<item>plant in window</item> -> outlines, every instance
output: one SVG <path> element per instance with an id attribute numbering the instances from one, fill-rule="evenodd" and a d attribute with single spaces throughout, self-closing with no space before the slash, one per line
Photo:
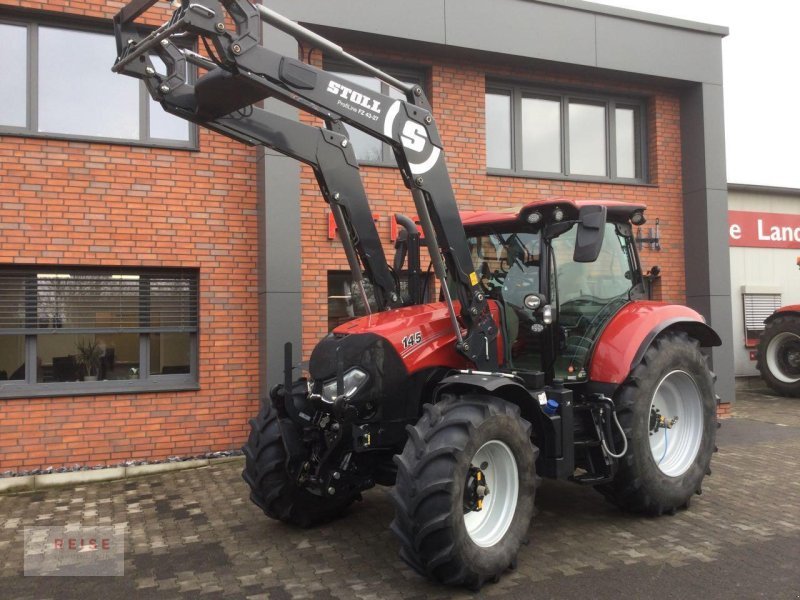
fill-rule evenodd
<path id="1" fill-rule="evenodd" d="M 76 361 L 79 367 L 83 368 L 85 371 L 84 381 L 96 380 L 102 360 L 102 350 L 99 344 L 94 341 L 84 338 L 77 345 L 78 354 L 76 357 Z"/>

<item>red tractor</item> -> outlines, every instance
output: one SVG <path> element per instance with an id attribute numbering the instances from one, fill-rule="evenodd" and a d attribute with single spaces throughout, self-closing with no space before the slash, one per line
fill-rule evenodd
<path id="1" fill-rule="evenodd" d="M 759 340 L 757 367 L 766 383 L 777 393 L 784 396 L 800 397 L 800 305 L 788 305 L 780 308 L 765 320 L 765 328 Z M 800 257 L 797 263 L 800 268 Z"/>
<path id="2" fill-rule="evenodd" d="M 535 494 L 542 476 L 591 486 L 622 509 L 653 515 L 672 514 L 699 493 L 715 447 L 717 398 L 702 348 L 721 344 L 718 335 L 690 308 L 647 301 L 648 278 L 643 274 L 631 228 L 644 222 L 644 205 L 562 199 L 524 203 L 511 211 L 459 213 L 450 181 L 441 140 L 423 89 L 402 82 L 352 56 L 333 43 L 266 8 L 241 0 L 182 0 L 170 21 L 154 31 L 133 23 L 156 0 L 134 0 L 114 19 L 119 53 L 113 70 L 142 79 L 153 97 L 168 111 L 245 143 L 264 145 L 309 164 L 332 211 L 366 316 L 345 323 L 321 340 L 311 354 L 306 376 L 295 378 L 291 344 L 286 346 L 285 375 L 251 423 L 243 475 L 254 501 L 269 517 L 300 526 L 316 525 L 337 517 L 374 484 L 392 486 L 396 515 L 391 527 L 400 542 L 402 558 L 418 572 L 440 582 L 477 588 L 513 566 L 533 515 Z M 404 230 L 392 265 L 388 263 L 376 231 L 345 123 L 390 144 L 420 220 L 422 236 L 410 218 L 396 217 Z M 360 68 L 403 92 L 404 100 L 383 95 L 258 45 L 261 20 Z M 321 118 L 325 127 L 313 127 L 277 116 L 257 104 L 272 96 Z M 438 283 L 439 302 L 427 302 L 429 279 L 420 269 L 422 241 Z M 208 57 L 188 49 L 191 37 L 201 38 Z M 201 69 L 195 82 L 187 79 L 187 63 Z M 152 53 L 167 67 L 165 73 L 153 67 Z M 408 281 L 399 281 L 405 264 Z"/>

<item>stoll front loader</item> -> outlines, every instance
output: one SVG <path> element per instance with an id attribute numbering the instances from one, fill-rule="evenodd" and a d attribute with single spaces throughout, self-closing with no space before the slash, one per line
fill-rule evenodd
<path id="1" fill-rule="evenodd" d="M 273 386 L 245 444 L 245 476 L 253 500 L 269 517 L 305 527 L 336 518 L 373 485 L 391 485 L 396 514 L 391 526 L 399 541 L 401 557 L 418 572 L 440 582 L 477 588 L 515 565 L 520 545 L 527 537 L 540 476 L 590 485 L 622 509 L 657 515 L 687 507 L 708 472 L 716 435 L 716 400 L 712 377 L 700 348 L 721 344 L 718 336 L 693 309 L 647 301 L 646 286 L 630 227 L 644 222 L 643 205 L 617 202 L 579 202 L 568 199 L 528 202 L 515 211 L 459 213 L 445 163 L 441 138 L 422 88 L 404 83 L 347 53 L 342 48 L 265 7 L 242 0 L 181 0 L 170 21 L 153 31 L 134 24 L 157 0 L 132 0 L 115 18 L 118 55 L 113 71 L 142 79 L 151 94 L 167 111 L 244 143 L 263 145 L 310 165 L 335 219 L 354 281 L 369 314 L 340 326 L 319 342 L 308 361 L 308 376 L 293 380 L 291 347 L 287 347 L 284 382 Z M 419 270 L 421 236 L 410 219 L 397 215 L 405 234 L 391 266 L 383 253 L 344 123 L 390 144 L 414 202 L 439 291 L 439 302 L 425 302 L 425 277 Z M 259 45 L 262 20 L 400 90 L 405 98 L 396 100 Z M 325 127 L 314 127 L 282 118 L 258 106 L 271 96 L 321 118 Z M 405 263 L 409 284 L 401 289 L 398 275 Z"/>

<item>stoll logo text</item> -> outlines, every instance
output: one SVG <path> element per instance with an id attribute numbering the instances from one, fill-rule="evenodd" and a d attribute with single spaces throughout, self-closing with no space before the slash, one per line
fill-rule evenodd
<path id="1" fill-rule="evenodd" d="M 368 96 L 362 94 L 335 81 L 331 80 L 328 84 L 327 88 L 327 92 L 338 96 L 371 111 L 380 114 L 381 110 L 380 105 L 380 101 L 374 100 Z"/>

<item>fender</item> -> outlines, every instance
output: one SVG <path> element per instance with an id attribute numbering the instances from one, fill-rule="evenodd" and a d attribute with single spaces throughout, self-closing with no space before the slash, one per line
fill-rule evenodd
<path id="1" fill-rule="evenodd" d="M 454 373 L 442 379 L 436 387 L 433 394 L 433 402 L 438 401 L 439 396 L 445 391 L 461 392 L 471 388 L 483 391 L 491 395 L 502 398 L 520 407 L 521 416 L 530 422 L 537 428 L 541 426 L 541 413 L 540 401 L 532 395 L 530 391 L 520 383 L 508 377 L 476 373 Z"/>
<path id="2" fill-rule="evenodd" d="M 788 305 L 779 308 L 763 322 L 766 324 L 770 322 L 779 316 L 792 315 L 800 316 L 800 305 Z"/>
<path id="3" fill-rule="evenodd" d="M 660 334 L 669 330 L 684 331 L 690 336 L 699 340 L 702 346 L 707 347 L 721 345 L 721 340 L 716 332 L 708 325 L 700 314 L 689 307 L 648 301 L 636 301 L 626 305 L 615 315 L 603 331 L 594 348 L 589 373 L 591 382 L 619 384 L 625 380 L 630 372 L 641 360 L 654 339 Z"/>
<path id="4" fill-rule="evenodd" d="M 434 390 L 432 401 L 435 403 L 443 392 L 448 391 L 459 394 L 477 391 L 501 398 L 519 407 L 521 417 L 529 422 L 533 429 L 535 439 L 539 441 L 540 454 L 537 468 L 545 476 L 557 479 L 567 479 L 574 473 L 573 432 L 573 414 L 570 402 L 568 411 L 565 407 L 559 416 L 550 418 L 542 411 L 541 404 L 547 396 L 547 391 L 532 392 L 519 382 L 505 376 L 474 372 L 472 373 L 454 373 L 444 378 Z"/>

